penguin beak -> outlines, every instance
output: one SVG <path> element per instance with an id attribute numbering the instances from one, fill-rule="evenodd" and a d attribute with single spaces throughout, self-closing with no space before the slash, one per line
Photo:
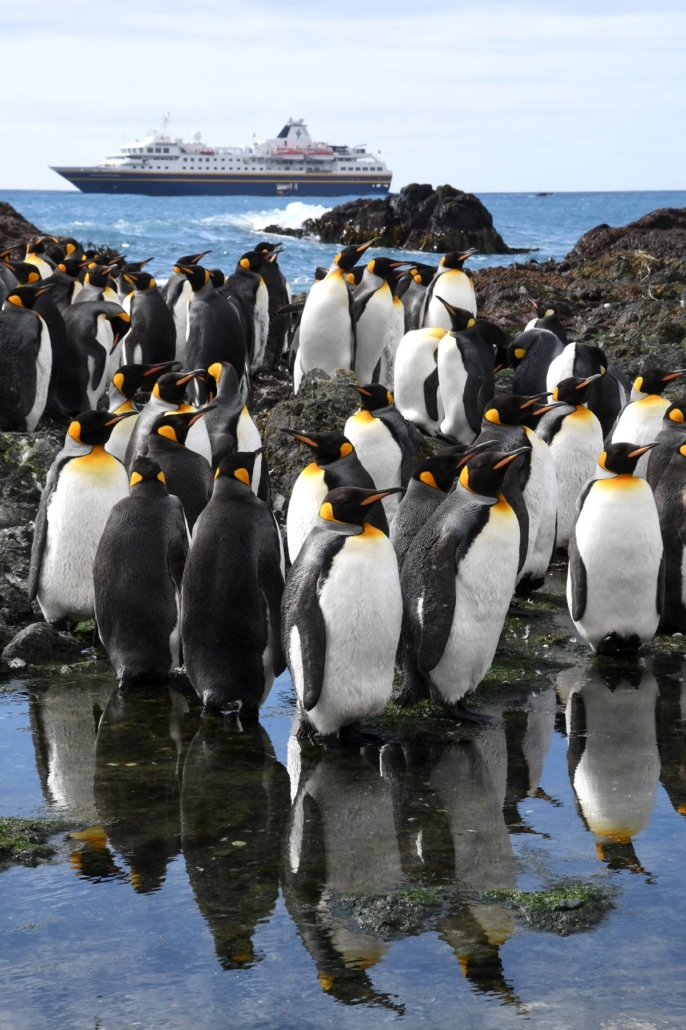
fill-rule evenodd
<path id="1" fill-rule="evenodd" d="M 470 445 L 468 452 L 461 455 L 456 466 L 456 470 L 460 468 L 476 454 L 481 451 L 486 450 L 494 446 L 494 441 L 481 441 L 481 442 Z"/>
<path id="2" fill-rule="evenodd" d="M 639 457 L 648 451 L 658 446 L 660 446 L 660 442 L 653 442 L 649 444 L 635 450 L 629 453 L 626 457 L 633 458 Z"/>
<path id="3" fill-rule="evenodd" d="M 381 237 L 375 237 L 357 248 L 358 253 L 363 253 L 370 247 L 381 239 Z"/>
<path id="4" fill-rule="evenodd" d="M 371 393 L 360 386 L 357 386 L 352 384 L 348 384 L 350 388 L 354 390 L 360 394 L 364 396 L 371 396 Z"/>
<path id="5" fill-rule="evenodd" d="M 520 406 L 520 409 L 523 409 L 534 406 L 536 404 L 540 401 L 546 399 L 549 395 L 546 393 L 541 393 L 541 394 L 528 398 L 526 402 Z"/>
<path id="6" fill-rule="evenodd" d="M 507 457 L 499 461 L 493 468 L 494 471 L 507 465 L 514 461 L 519 455 L 530 451 L 531 447 L 521 447 L 507 455 Z"/>
<path id="7" fill-rule="evenodd" d="M 215 404 L 208 404 L 202 408 L 197 411 L 194 415 L 189 421 L 189 427 L 193 426 L 197 421 L 210 411 L 216 408 L 218 406 Z"/>
<path id="8" fill-rule="evenodd" d="M 187 375 L 178 381 L 177 385 L 183 385 L 189 382 L 194 378 L 198 378 L 201 379 L 205 374 L 205 369 L 196 369 L 187 374 Z"/>
<path id="9" fill-rule="evenodd" d="M 602 378 L 602 373 L 598 373 L 589 377 L 578 385 L 575 389 L 582 389 L 589 385 L 594 381 L 598 379 Z"/>
<path id="10" fill-rule="evenodd" d="M 116 424 L 127 418 L 138 414 L 138 412 L 130 411 L 119 415 L 113 416 L 113 418 L 104 425 L 108 427 Z"/>
<path id="11" fill-rule="evenodd" d="M 291 436 L 295 439 L 309 446 L 314 448 L 318 446 L 318 444 L 310 438 L 295 431 L 287 428 L 282 428 L 281 431 Z"/>
<path id="12" fill-rule="evenodd" d="M 266 451 L 266 447 L 264 445 L 252 452 L 255 457 L 256 457 L 260 455 Z"/>
<path id="13" fill-rule="evenodd" d="M 670 373 L 664 376 L 662 380 L 665 382 L 670 381 L 682 376 L 686 371 L 686 369 L 680 369 Z"/>
<path id="14" fill-rule="evenodd" d="M 454 314 L 455 310 L 445 299 L 440 296 L 436 295 L 436 299 L 438 299 L 445 307 L 449 314 Z"/>
<path id="15" fill-rule="evenodd" d="M 541 415 L 559 406 L 564 406 L 565 402 L 555 402 L 544 406 L 531 413 L 535 416 Z"/>
<path id="16" fill-rule="evenodd" d="M 171 369 L 173 365 L 181 364 L 177 361 L 168 361 L 170 362 L 161 363 L 149 369 L 142 374 L 146 377 L 157 374 L 167 369 Z"/>
<path id="17" fill-rule="evenodd" d="M 525 299 L 533 306 L 536 311 L 538 310 L 538 303 L 530 297 L 528 295 Z"/>
<path id="18" fill-rule="evenodd" d="M 360 502 L 361 506 L 368 506 L 375 503 L 392 494 L 401 493 L 405 492 L 404 488 L 399 487 L 390 489 L 373 494 Z"/>

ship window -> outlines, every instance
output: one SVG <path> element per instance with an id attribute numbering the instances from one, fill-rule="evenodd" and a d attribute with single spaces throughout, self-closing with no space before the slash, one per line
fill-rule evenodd
<path id="1" fill-rule="evenodd" d="M 153 148 L 147 148 L 147 153 L 153 153 Z"/>
<path id="2" fill-rule="evenodd" d="M 163 148 L 163 152 L 165 153 L 169 153 L 169 148 Z"/>

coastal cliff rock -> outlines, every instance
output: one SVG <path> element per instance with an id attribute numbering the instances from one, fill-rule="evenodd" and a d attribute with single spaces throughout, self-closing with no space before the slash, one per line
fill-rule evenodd
<path id="1" fill-rule="evenodd" d="M 564 268 L 573 268 L 586 261 L 595 261 L 609 253 L 644 252 L 647 258 L 683 258 L 686 254 L 686 209 L 663 208 L 652 212 L 635 221 L 619 227 L 611 227 L 605 224 L 597 226 L 582 235 L 574 248 L 565 258 L 563 264 Z"/>
<path id="2" fill-rule="evenodd" d="M 12 248 L 19 247 L 23 255 L 25 245 L 31 238 L 40 234 L 40 230 L 21 215 L 8 202 L 0 202 L 0 251 Z"/>
<path id="3" fill-rule="evenodd" d="M 435 188 L 428 184 L 411 184 L 402 188 L 399 194 L 392 194 L 383 199 L 360 199 L 335 207 L 317 219 L 306 219 L 299 234 L 316 236 L 323 242 L 347 245 L 364 243 L 377 237 L 377 246 L 432 252 L 462 251 L 472 247 L 485 254 L 506 254 L 523 252 L 510 249 L 495 228 L 491 214 L 477 197 L 448 185 Z M 269 226 L 266 231 L 274 231 L 279 227 Z"/>

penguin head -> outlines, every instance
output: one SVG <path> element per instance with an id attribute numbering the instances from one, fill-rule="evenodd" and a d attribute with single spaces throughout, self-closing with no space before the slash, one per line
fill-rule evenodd
<path id="1" fill-rule="evenodd" d="M 35 265 L 27 262 L 12 262 L 4 259 L 3 264 L 12 272 L 16 279 L 19 286 L 32 285 L 41 282 L 41 277 Z"/>
<path id="2" fill-rule="evenodd" d="M 387 257 L 379 257 L 371 259 L 366 266 L 366 270 L 371 274 L 382 279 L 390 285 L 395 285 L 398 269 L 405 266 L 409 262 L 393 260 Z"/>
<path id="3" fill-rule="evenodd" d="M 178 362 L 171 361 L 155 364 L 132 364 L 121 366 L 112 377 L 112 382 L 116 389 L 127 399 L 131 399 L 139 389 L 145 388 L 150 390 L 162 373 L 168 372 Z"/>
<path id="4" fill-rule="evenodd" d="M 495 398 L 487 404 L 484 414 L 484 421 L 493 425 L 510 426 L 522 425 L 532 413 L 532 409 L 544 401 L 548 394 L 542 394 L 531 397 L 514 395 Z"/>
<path id="5" fill-rule="evenodd" d="M 378 241 L 378 237 L 363 244 L 348 246 L 342 249 L 335 257 L 331 268 L 332 271 L 337 268 L 346 273 L 350 271 L 360 259 L 362 255 L 373 243 Z"/>
<path id="6" fill-rule="evenodd" d="M 89 410 L 83 412 L 70 422 L 67 433 L 69 437 L 77 443 L 89 446 L 104 446 L 108 441 L 115 426 L 124 419 L 133 416 L 136 412 L 127 412 L 118 415 L 105 410 Z"/>
<path id="7" fill-rule="evenodd" d="M 531 448 L 527 445 L 510 452 L 485 450 L 470 457 L 464 464 L 459 476 L 459 482 L 466 489 L 474 493 L 490 497 L 497 497 L 500 493 L 504 479 L 510 467 L 519 455 L 529 452 Z"/>
<path id="8" fill-rule="evenodd" d="M 190 372 L 168 372 L 160 376 L 155 383 L 151 393 L 157 398 L 171 404 L 181 404 L 185 397 L 187 387 L 191 380 L 205 373 L 203 369 L 197 369 Z"/>
<path id="9" fill-rule="evenodd" d="M 129 484 L 131 494 L 148 493 L 167 494 L 166 479 L 160 465 L 147 456 L 138 455 L 131 466 Z"/>
<path id="10" fill-rule="evenodd" d="M 443 493 L 448 493 L 460 468 L 472 457 L 481 450 L 488 449 L 493 446 L 493 441 L 484 441 L 467 446 L 460 443 L 444 449 L 420 463 L 413 472 L 411 478 Z"/>
<path id="11" fill-rule="evenodd" d="M 215 396 L 221 383 L 223 393 L 230 391 L 236 393 L 240 390 L 240 386 L 236 372 L 233 366 L 228 362 L 215 362 L 207 368 L 208 380 L 205 385 L 209 393 Z M 209 377 L 214 380 L 214 385 L 209 381 Z"/>
<path id="12" fill-rule="evenodd" d="M 83 266 L 83 263 L 80 257 L 67 257 L 57 265 L 58 270 L 74 279 L 78 277 L 80 271 Z"/>
<path id="13" fill-rule="evenodd" d="M 215 480 L 227 479 L 233 482 L 237 481 L 251 490 L 251 486 L 255 460 L 266 449 L 262 447 L 253 452 L 235 452 L 224 457 L 215 471 Z"/>
<path id="14" fill-rule="evenodd" d="M 651 449 L 660 445 L 656 442 L 641 446 L 630 443 L 613 443 L 608 445 L 598 458 L 598 465 L 603 469 L 616 475 L 633 475 L 639 458 Z"/>
<path id="15" fill-rule="evenodd" d="M 361 283 L 366 267 L 358 265 L 350 271 L 346 273 L 345 277 L 346 281 L 351 287 L 355 287 Z"/>
<path id="16" fill-rule="evenodd" d="M 520 362 L 527 357 L 529 348 L 540 338 L 537 334 L 529 331 L 525 331 L 517 336 L 509 345 L 507 351 L 509 364 L 516 369 Z"/>
<path id="17" fill-rule="evenodd" d="M 168 412 L 156 418 L 151 427 L 150 434 L 160 436 L 177 443 L 184 445 L 190 428 L 209 411 L 217 405 L 209 404 L 195 411 L 185 412 Z"/>
<path id="18" fill-rule="evenodd" d="M 669 384 L 686 373 L 686 369 L 681 369 L 670 371 L 658 368 L 650 368 L 643 371 L 641 375 L 637 377 L 633 384 L 634 391 L 642 396 L 655 395 L 660 396 Z"/>
<path id="19" fill-rule="evenodd" d="M 41 235 L 29 241 L 26 246 L 26 254 L 31 255 L 36 254 L 40 255 L 46 253 L 46 243 L 51 242 L 58 245 L 58 241 L 56 237 L 48 235 Z"/>
<path id="20" fill-rule="evenodd" d="M 152 258 L 134 262 L 128 261 L 120 268 L 120 272 L 123 274 L 138 272 L 142 271 L 147 264 L 152 260 Z"/>
<path id="21" fill-rule="evenodd" d="M 211 282 L 211 278 L 209 270 L 198 264 L 190 265 L 184 265 L 180 264 L 174 266 L 174 271 L 185 275 L 190 285 L 193 292 L 196 292 Z"/>
<path id="22" fill-rule="evenodd" d="M 68 236 L 60 236 L 58 239 L 58 243 L 61 247 L 63 251 L 65 259 L 68 259 L 75 256 L 78 256 L 83 253 L 83 249 L 80 244 L 75 238 Z"/>
<path id="23" fill-rule="evenodd" d="M 215 288 L 217 289 L 226 284 L 226 277 L 222 270 L 218 268 L 213 268 L 208 270 L 210 275 L 210 280 Z"/>
<path id="24" fill-rule="evenodd" d="M 314 283 L 321 281 L 327 277 L 328 271 L 325 267 L 316 265 L 314 272 Z"/>
<path id="25" fill-rule="evenodd" d="M 50 284 L 42 286 L 32 284 L 32 285 L 17 286 L 8 293 L 5 302 L 13 305 L 16 307 L 31 310 L 39 296 L 49 292 L 51 288 Z"/>
<path id="26" fill-rule="evenodd" d="M 362 410 L 370 412 L 388 407 L 394 403 L 393 395 L 384 385 L 377 383 L 373 383 L 360 386 L 350 384 L 352 388 L 360 395 L 360 405 Z"/>
<path id="27" fill-rule="evenodd" d="M 111 264 L 107 265 L 98 264 L 94 262 L 90 262 L 87 266 L 85 278 L 85 282 L 98 288 L 103 288 L 107 286 L 109 281 L 110 276 L 116 269 L 116 265 Z"/>
<path id="28" fill-rule="evenodd" d="M 547 402 L 539 401 L 539 403 L 530 408 L 521 423 L 523 425 L 535 431 L 542 416 L 548 412 L 556 408 L 565 406 L 565 402 L 559 401 Z"/>
<path id="29" fill-rule="evenodd" d="M 538 320 L 541 320 L 545 318 L 554 318 L 559 320 L 559 313 L 554 303 L 549 301 L 541 300 L 535 300 L 531 297 L 527 297 L 528 302 L 533 306 L 536 312 Z"/>
<path id="30" fill-rule="evenodd" d="M 686 421 L 686 398 L 672 403 L 665 413 L 663 419 L 668 425 L 679 424 L 684 424 Z"/>
<path id="31" fill-rule="evenodd" d="M 410 273 L 416 284 L 426 287 L 430 284 L 438 270 L 438 266 L 434 266 L 425 264 L 418 264 L 412 266 Z"/>
<path id="32" fill-rule="evenodd" d="M 282 249 L 282 245 L 271 243 L 267 241 L 261 241 L 253 248 L 257 252 L 261 252 L 268 256 L 275 253 L 279 253 Z"/>
<path id="33" fill-rule="evenodd" d="M 391 488 L 387 490 L 368 489 L 353 487 L 342 487 L 330 491 L 325 497 L 319 511 L 320 516 L 325 522 L 361 525 L 368 521 L 372 505 L 395 493 L 404 493 L 403 488 Z"/>
<path id="34" fill-rule="evenodd" d="M 314 450 L 313 459 L 319 464 L 328 464 L 340 459 L 354 452 L 353 444 L 341 433 L 333 432 L 311 433 L 301 433 L 297 431 L 288 429 L 281 430 Z"/>
<path id="35" fill-rule="evenodd" d="M 156 281 L 150 273 L 143 271 L 128 271 L 123 273 L 123 278 L 138 291 L 145 291 L 156 286 Z"/>
<path id="36" fill-rule="evenodd" d="M 439 263 L 439 267 L 452 270 L 462 270 L 465 261 L 471 256 L 477 252 L 477 248 L 471 248 L 460 252 L 451 252 L 443 256 Z"/>
<path id="37" fill-rule="evenodd" d="M 209 250 L 207 251 L 183 256 L 177 259 L 173 267 L 173 272 L 177 274 L 183 274 L 182 268 L 198 264 L 202 258 L 212 252 Z"/>
<path id="38" fill-rule="evenodd" d="M 587 392 L 593 382 L 602 377 L 602 373 L 598 373 L 594 375 L 586 378 L 571 376 L 559 382 L 555 387 L 550 395 L 554 401 L 576 406 L 585 403 Z"/>
<path id="39" fill-rule="evenodd" d="M 253 250 L 242 255 L 237 263 L 236 272 L 240 274 L 241 271 L 250 271 L 254 273 L 259 273 L 267 255 L 262 251 Z"/>
<path id="40" fill-rule="evenodd" d="M 451 323 L 451 331 L 456 332 L 460 332 L 464 330 L 473 328 L 476 321 L 473 315 L 470 311 L 452 306 L 440 296 L 436 295 L 437 299 L 442 303 L 448 313 Z"/>
<path id="41" fill-rule="evenodd" d="M 105 315 L 111 326 L 113 333 L 112 352 L 115 349 L 120 339 L 127 333 L 130 328 L 131 320 L 129 314 L 112 303 L 109 307 L 114 308 L 114 313 Z"/>

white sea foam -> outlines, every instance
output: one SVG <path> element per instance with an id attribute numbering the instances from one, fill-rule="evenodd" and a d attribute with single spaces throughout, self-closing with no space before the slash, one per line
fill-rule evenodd
<path id="1" fill-rule="evenodd" d="M 323 205 L 309 204 L 299 201 L 292 201 L 284 208 L 275 208 L 267 210 L 229 213 L 215 215 L 199 220 L 199 224 L 218 227 L 223 226 L 240 228 L 246 231 L 262 231 L 266 225 L 274 224 L 293 229 L 300 228 L 305 220 L 309 218 L 318 218 L 331 208 Z"/>

